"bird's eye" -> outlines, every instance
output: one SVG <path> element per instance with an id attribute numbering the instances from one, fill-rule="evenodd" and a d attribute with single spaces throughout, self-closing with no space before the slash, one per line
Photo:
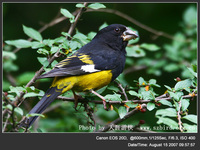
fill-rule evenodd
<path id="1" fill-rule="evenodd" d="M 120 29 L 119 28 L 115 28 L 114 31 L 118 33 L 120 32 Z"/>

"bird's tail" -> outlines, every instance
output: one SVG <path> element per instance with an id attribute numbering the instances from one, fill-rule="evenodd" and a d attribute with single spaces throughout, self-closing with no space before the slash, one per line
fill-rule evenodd
<path id="1" fill-rule="evenodd" d="M 52 87 L 48 89 L 46 93 L 42 98 L 32 109 L 29 113 L 30 114 L 34 113 L 41 114 L 54 100 L 57 96 L 61 94 L 61 89 L 57 89 L 57 87 Z M 28 120 L 28 127 L 30 127 L 38 117 L 39 116 L 32 116 L 34 117 L 29 117 Z"/>

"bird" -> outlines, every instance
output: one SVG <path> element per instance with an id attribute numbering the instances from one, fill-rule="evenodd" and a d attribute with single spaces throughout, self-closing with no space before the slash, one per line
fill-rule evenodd
<path id="1" fill-rule="evenodd" d="M 64 59 L 57 64 L 55 66 L 52 70 L 39 76 L 37 79 L 46 78 L 54 78 L 54 79 L 51 85 L 39 102 L 32 108 L 29 114 L 35 113 L 40 114 L 60 95 L 70 90 L 72 90 L 74 94 L 74 98 L 76 103 L 77 103 L 78 96 L 75 92 L 89 91 L 97 96 L 103 100 L 103 105 L 106 110 L 106 102 L 103 96 L 102 96 L 95 91 L 107 85 L 114 80 L 122 73 L 125 66 L 126 54 L 126 47 L 129 40 L 138 38 L 138 34 L 134 31 L 124 25 L 120 24 L 111 24 L 97 32 L 93 39 L 70 56 Z M 26 118 L 26 127 L 30 127 L 34 122 L 38 116 L 33 116 Z"/>

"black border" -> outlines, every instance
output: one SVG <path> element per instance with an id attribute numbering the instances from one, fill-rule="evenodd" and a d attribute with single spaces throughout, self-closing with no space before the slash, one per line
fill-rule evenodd
<path id="1" fill-rule="evenodd" d="M 130 149 L 134 147 L 128 148 L 127 144 L 131 140 L 125 141 L 102 141 L 96 140 L 96 136 L 112 136 L 127 135 L 128 139 L 132 136 L 150 136 L 148 135 L 155 136 L 153 135 L 160 136 L 182 136 L 180 135 L 187 136 L 192 136 L 190 135 L 196 136 L 195 145 L 194 149 L 200 148 L 199 121 L 199 113 L 198 116 L 198 133 L 141 133 L 86 133 L 39 133 L 41 134 L 35 133 L 30 134 L 26 133 L 0 133 L 0 142 L 2 148 L 11 149 L 28 149 L 26 150 L 33 149 L 61 149 L 59 148 L 68 149 L 105 149 L 103 150 L 112 149 L 119 150 Z M 118 1 L 111 0 L 107 1 L 105 0 L 99 1 L 95 1 L 87 0 L 87 2 L 115 2 L 124 3 L 135 2 L 162 3 L 193 3 L 191 2 L 197 3 L 198 14 L 200 14 L 199 9 L 199 0 L 161 0 L 148 1 L 146 0 L 130 0 L 122 1 L 118 0 Z M 65 3 L 69 3 L 84 2 L 79 0 L 74 1 L 64 0 L 53 1 L 49 0 L 35 0 L 37 1 L 25 0 L 15 1 L 11 0 L 1 1 L 1 7 L 0 9 L 2 13 L 2 3 L 26 3 L 30 2 L 35 3 L 61 3 L 61 2 Z M 198 33 L 198 57 L 199 55 L 199 44 L 200 42 Z M 137 140 L 138 143 L 147 142 L 142 140 Z M 3 26 L 1 29 L 1 36 L 3 32 Z M 145 148 L 135 147 L 137 149 L 143 149 Z M 199 76 L 199 68 L 198 70 L 198 78 Z M 155 141 L 155 143 L 159 143 L 159 141 Z M 199 22 L 199 15 L 198 16 L 198 24 Z M 177 150 L 181 147 L 176 147 Z M 199 30 L 199 23 L 198 25 L 198 32 Z M 199 58 L 198 60 L 198 67 L 199 65 Z M 2 83 L 1 85 L 1 91 L 2 89 Z M 2 132 L 2 125 L 1 127 L 0 126 Z M 151 149 L 150 147 L 146 149 Z M 197 100 L 199 99 L 197 96 Z M 1 19 L 2 21 L 2 14 Z M 1 40 L 2 42 L 2 35 Z M 2 59 L 2 52 L 1 57 Z M 2 71 L 2 64 L 1 69 Z M 199 92 L 199 85 L 198 90 Z M 199 109 L 199 102 L 198 107 Z M 166 141 L 169 142 L 171 141 Z M 190 142 L 192 141 L 187 141 Z M 191 148 L 186 148 L 189 149 Z"/>

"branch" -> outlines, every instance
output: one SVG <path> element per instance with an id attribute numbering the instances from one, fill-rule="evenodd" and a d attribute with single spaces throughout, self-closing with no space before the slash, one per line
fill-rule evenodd
<path id="1" fill-rule="evenodd" d="M 107 131 L 115 125 L 121 123 L 122 122 L 133 115 L 137 112 L 140 111 L 136 108 L 126 114 L 123 118 L 118 118 L 112 122 L 106 125 L 97 131 L 95 132 L 106 132 Z M 146 107 L 146 104 L 142 104 L 141 106 L 141 110 L 142 109 Z"/>
<path id="2" fill-rule="evenodd" d="M 37 31 L 41 33 L 44 31 L 48 28 L 53 26 L 67 19 L 68 19 L 68 18 L 64 16 L 60 17 L 58 17 L 58 14 L 53 20 L 46 24 Z M 17 53 L 18 51 L 22 49 L 23 48 L 15 48 L 17 49 L 13 50 L 13 53 Z M 78 14 L 77 13 L 77 11 L 75 11 L 71 14 L 74 15 Z M 31 38 L 26 39 L 29 41 L 30 41 L 34 40 Z M 60 12 L 59 13 L 60 15 Z"/>
<path id="3" fill-rule="evenodd" d="M 76 22 L 72 23 L 68 32 L 69 35 L 72 35 L 73 32 L 79 19 L 81 15 L 85 9 L 84 7 L 82 8 L 81 8 L 76 16 L 75 21 Z M 83 5 L 84 5 L 86 8 L 88 4 L 86 1 Z"/>
<path id="4" fill-rule="evenodd" d="M 26 86 L 27 87 L 29 87 L 36 81 L 37 77 L 41 75 L 44 71 L 44 66 L 42 66 L 38 72 L 36 72 L 35 76 L 32 78 Z M 79 9 L 77 16 L 78 14 L 78 16 L 73 25 L 71 25 L 68 31 L 68 32 L 71 31 L 70 34 L 71 35 L 73 30 L 74 30 L 75 27 L 78 21 L 78 20 L 80 17 L 82 13 L 83 9 Z M 19 97 L 16 97 L 14 103 L 18 103 L 17 104 L 19 107 L 24 100 L 21 100 L 23 96 L 25 93 L 23 92 L 21 92 Z M 54 60 L 57 56 L 58 57 L 60 50 L 60 49 L 52 56 L 54 57 L 52 57 L 48 60 L 49 62 L 50 65 Z M 55 25 L 58 21 L 54 21 L 55 23 Z M 87 5 L 87 3 L 84 3 L 84 5 Z M 60 21 L 61 20 L 63 19 L 58 20 Z M 81 10 L 81 14 L 80 12 Z"/>
<path id="5" fill-rule="evenodd" d="M 9 117 L 10 119 L 10 114 L 8 113 L 5 123 L 3 127 L 2 131 L 5 132 L 8 122 Z"/>
<path id="6" fill-rule="evenodd" d="M 128 99 L 127 95 L 125 91 L 125 88 L 122 87 L 122 84 L 121 84 L 116 81 L 115 82 L 121 90 L 125 98 L 125 100 L 129 101 L 128 100 Z"/>
<path id="7" fill-rule="evenodd" d="M 94 12 L 94 11 L 98 12 L 102 12 L 111 13 L 119 16 L 127 20 L 141 28 L 150 32 L 158 36 L 162 36 L 167 38 L 170 39 L 182 42 L 187 42 L 186 40 L 182 41 L 184 40 L 177 39 L 171 35 L 162 31 L 159 31 L 152 28 L 144 24 L 143 24 L 135 19 L 119 11 L 113 9 L 109 9 L 105 8 L 104 9 L 100 9 L 96 10 L 92 9 L 89 9 L 85 12 Z"/>
<path id="8" fill-rule="evenodd" d="M 179 104 L 179 108 L 177 112 L 177 116 L 179 128 L 180 131 L 183 132 L 183 128 L 182 124 L 180 111 L 181 107 L 181 100 L 177 103 Z"/>
<path id="9" fill-rule="evenodd" d="M 134 72 L 142 70 L 147 68 L 148 67 L 144 65 L 142 66 L 132 66 L 124 70 L 123 73 L 124 75 Z"/>
<path id="10" fill-rule="evenodd" d="M 153 100 L 125 100 L 121 101 L 108 101 L 105 103 L 112 104 L 124 104 L 128 102 L 139 103 L 144 103 L 153 102 Z M 154 102 L 157 102 L 161 100 L 172 100 L 172 97 L 169 97 L 165 94 L 162 95 L 158 97 L 156 97 Z M 101 104 L 104 102 L 96 100 L 90 100 L 84 99 L 82 100 L 78 100 L 78 102 L 82 103 L 89 102 L 97 104 Z M 65 101 L 69 101 L 74 102 L 74 98 L 70 98 L 62 96 L 59 96 L 55 99 L 59 99 Z M 183 99 L 189 99 L 194 97 L 194 96 L 188 95 L 182 96 Z M 196 98 L 197 96 L 197 94 L 195 94 L 195 96 Z"/>

